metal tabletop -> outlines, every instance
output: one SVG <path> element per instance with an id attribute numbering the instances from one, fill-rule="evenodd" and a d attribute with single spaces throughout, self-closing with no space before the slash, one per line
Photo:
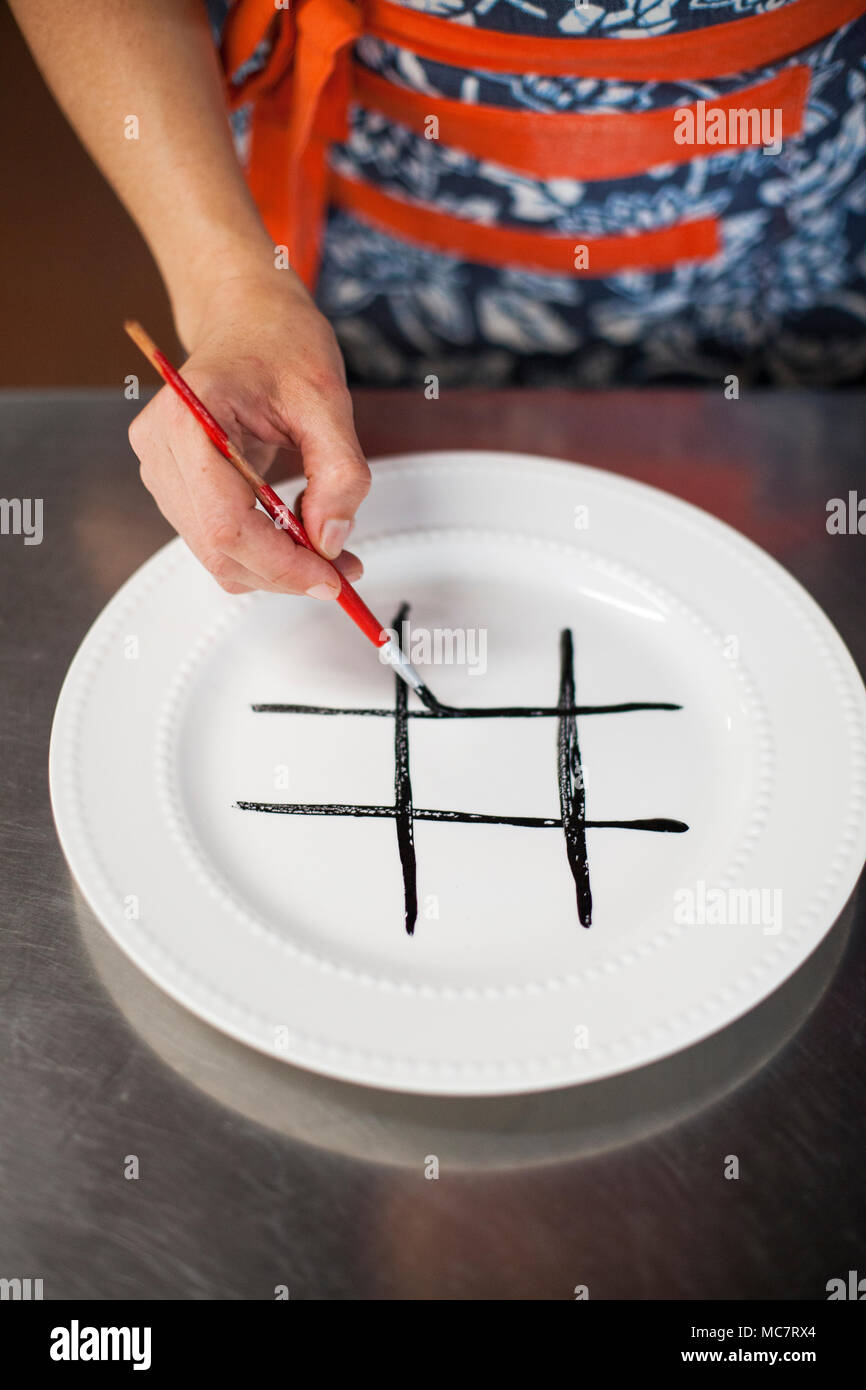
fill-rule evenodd
<path id="1" fill-rule="evenodd" d="M 866 1269 L 863 1174 L 866 962 L 861 905 L 853 904 L 809 962 L 758 1010 L 701 1045 L 629 1076 L 535 1097 L 456 1101 L 395 1095 L 321 1079 L 245 1049 L 185 1012 L 137 971 L 92 917 L 70 880 L 53 828 L 47 789 L 47 744 L 58 686 L 85 631 L 118 586 L 171 534 L 140 484 L 125 432 L 136 406 L 116 391 L 0 395 L 0 449 L 4 497 L 44 499 L 44 538 L 38 546 L 0 535 L 3 808 L 0 930 L 0 1277 L 43 1278 L 44 1298 L 273 1299 L 278 1285 L 300 1299 L 571 1299 L 585 1285 L 591 1299 L 825 1299 L 827 1280 Z M 370 456 L 422 448 L 505 448 L 581 460 L 653 483 L 707 508 L 760 543 L 810 589 L 866 670 L 866 536 L 827 534 L 827 501 L 865 486 L 866 395 L 774 392 L 727 401 L 721 389 L 709 393 L 452 393 L 430 402 L 417 392 L 357 392 L 359 436 Z M 439 1179 L 426 1178 L 431 1154 L 439 1159 Z M 134 1154 L 140 1176 L 126 1178 Z"/>

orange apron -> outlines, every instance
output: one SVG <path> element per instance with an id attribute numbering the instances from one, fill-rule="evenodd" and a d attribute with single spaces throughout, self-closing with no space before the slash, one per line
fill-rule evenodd
<path id="1" fill-rule="evenodd" d="M 353 60 L 354 42 L 365 33 L 434 61 L 486 71 L 647 81 L 702 80 L 756 70 L 800 51 L 865 13 L 866 0 L 799 0 L 761 15 L 657 38 L 531 38 L 476 29 L 383 0 L 294 0 L 283 10 L 272 0 L 236 0 L 225 25 L 221 54 L 230 109 L 252 104 L 248 183 L 275 244 L 287 246 L 291 265 L 311 290 L 317 277 L 324 220 L 329 202 L 343 207 L 381 230 L 468 261 L 566 274 L 575 273 L 577 247 L 585 247 L 581 275 L 606 276 L 627 269 L 667 269 L 682 261 L 711 259 L 721 247 L 716 218 L 691 219 L 662 229 L 591 239 L 484 224 L 447 214 L 329 169 L 328 145 L 348 138 L 348 104 L 353 101 L 423 135 L 430 116 L 438 118 L 438 135 L 446 145 L 539 179 L 562 177 L 585 181 L 629 177 L 661 164 L 689 162 L 697 156 L 695 146 L 676 143 L 672 108 L 635 113 L 540 113 L 478 105 L 405 89 L 372 73 Z M 773 78 L 712 101 L 713 110 L 780 109 L 783 140 L 800 133 L 809 90 L 810 67 L 793 63 Z M 271 43 L 265 66 L 243 81 L 234 77 L 262 43 Z M 743 121 L 740 139 L 700 149 L 702 157 L 744 148 L 749 142 Z"/>

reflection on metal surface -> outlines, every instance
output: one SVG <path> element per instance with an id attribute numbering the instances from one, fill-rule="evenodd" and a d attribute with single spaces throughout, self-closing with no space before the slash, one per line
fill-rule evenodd
<path id="1" fill-rule="evenodd" d="M 187 1012 L 139 971 L 106 934 L 76 890 L 76 913 L 84 943 L 101 981 L 136 1033 L 174 1072 L 225 1107 L 296 1141 L 374 1164 L 418 1168 L 419 1155 L 432 1154 L 452 1168 L 501 1170 L 561 1163 L 636 1142 L 687 1119 L 743 1084 L 797 1032 L 833 978 L 849 934 L 856 900 L 856 892 L 833 929 L 803 966 L 759 1007 L 702 1043 L 641 1069 L 605 1080 L 536 1095 L 446 1098 L 404 1094 L 357 1086 L 315 1075 L 249 1049 Z"/>

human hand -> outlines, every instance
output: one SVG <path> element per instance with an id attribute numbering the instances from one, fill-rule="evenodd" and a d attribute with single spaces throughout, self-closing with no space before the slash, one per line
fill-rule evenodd
<path id="1" fill-rule="evenodd" d="M 359 559 L 343 549 L 358 507 L 369 489 L 370 473 L 356 436 L 341 355 L 334 334 L 299 280 L 288 270 L 237 275 L 223 280 L 178 315 L 178 328 L 191 353 L 182 370 L 183 376 L 255 468 L 264 474 L 280 447 L 299 449 L 307 484 L 303 496 L 303 524 L 319 555 L 297 545 L 260 510 L 247 483 L 212 445 L 193 416 L 168 386 L 162 388 L 133 421 L 128 436 L 140 463 L 141 477 L 163 514 L 225 591 L 235 594 L 257 589 L 332 599 L 339 593 L 339 580 L 330 561 L 351 582 L 363 572 Z"/>

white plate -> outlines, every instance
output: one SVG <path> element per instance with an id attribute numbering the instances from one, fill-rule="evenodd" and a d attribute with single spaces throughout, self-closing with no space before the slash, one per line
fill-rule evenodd
<path id="1" fill-rule="evenodd" d="M 469 452 L 409 456 L 380 463 L 353 542 L 367 565 L 362 594 L 386 624 L 407 599 L 415 655 L 440 654 L 424 671 L 439 699 L 458 707 L 556 708 L 563 674 L 562 631 L 573 633 L 580 769 L 560 716 L 430 719 L 412 695 L 407 724 L 419 909 L 413 935 L 408 934 L 395 804 L 395 678 L 336 606 L 266 595 L 226 597 L 176 540 L 159 552 L 114 596 L 81 645 L 59 696 L 49 757 L 52 803 L 64 852 L 84 895 L 113 938 L 168 993 L 215 1026 L 264 1051 L 319 1072 L 389 1088 L 456 1095 L 532 1091 L 611 1075 L 655 1060 L 712 1033 L 765 998 L 811 953 L 843 908 L 866 857 L 866 691 L 839 635 L 805 591 L 757 547 L 706 514 L 658 491 L 596 470 L 527 456 Z M 286 703 L 389 711 L 380 717 L 258 711 L 253 705 Z M 242 805 L 378 807 L 377 815 L 277 813 Z M 562 821 L 560 779 L 573 825 L 571 866 Z M 625 704 L 680 706 L 604 713 L 583 708 Z M 489 821 L 429 819 L 429 811 L 456 811 Z M 617 828 L 595 822 L 660 821 L 657 828 Z M 586 800 L 585 857 L 580 832 L 581 779 Z"/>

